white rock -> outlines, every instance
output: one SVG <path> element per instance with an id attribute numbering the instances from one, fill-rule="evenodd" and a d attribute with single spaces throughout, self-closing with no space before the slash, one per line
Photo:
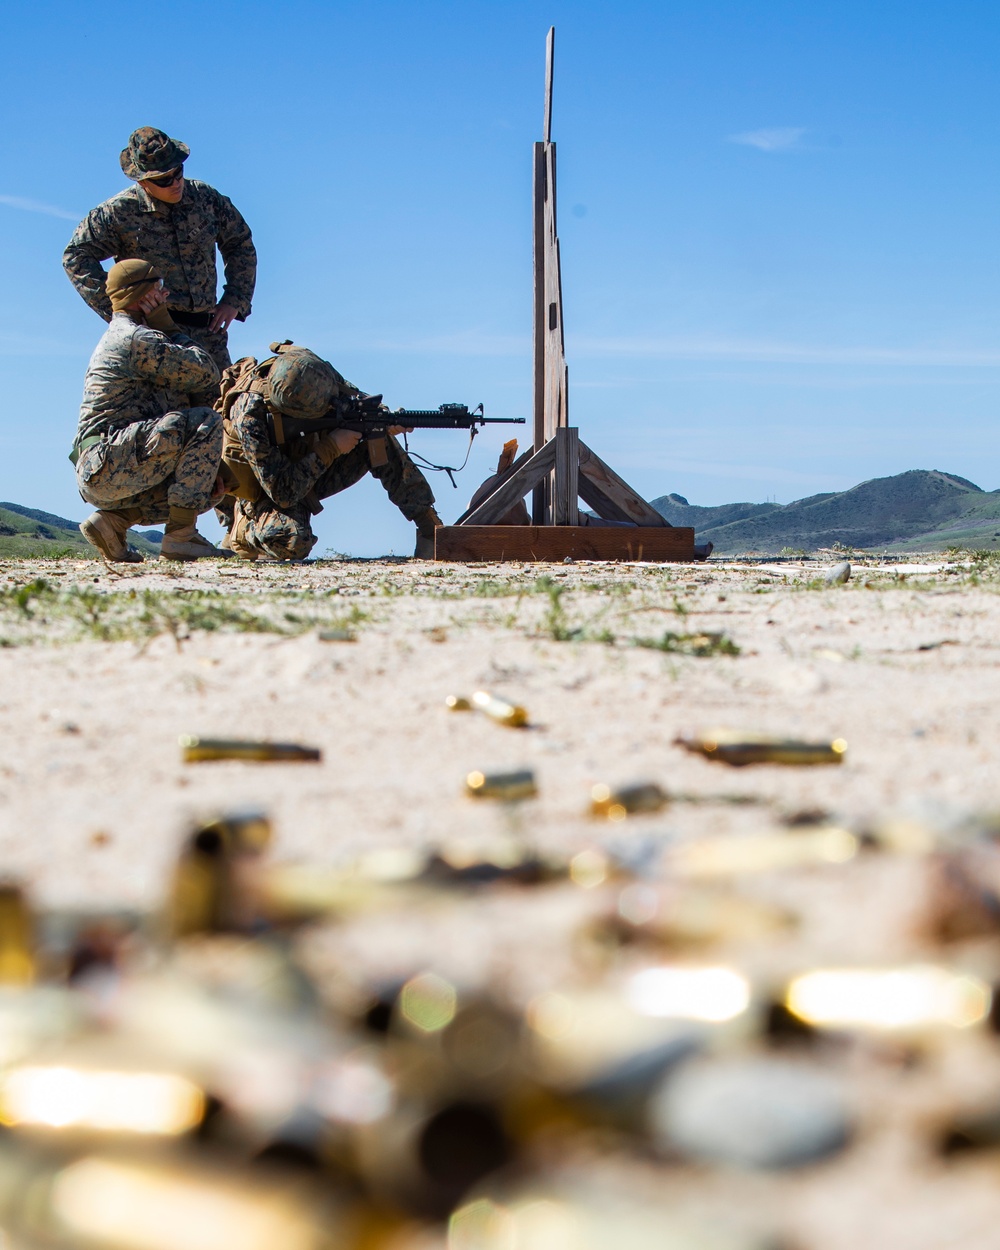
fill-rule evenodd
<path id="1" fill-rule="evenodd" d="M 650 1104 L 650 1124 L 654 1138 L 663 1149 L 678 1150 L 691 1158 L 752 1168 L 773 1169 L 801 1165 L 828 1156 L 845 1146 L 850 1134 L 850 1118 L 840 1082 L 817 1067 L 774 1058 L 728 1059 L 694 1059 L 666 1078 Z"/>

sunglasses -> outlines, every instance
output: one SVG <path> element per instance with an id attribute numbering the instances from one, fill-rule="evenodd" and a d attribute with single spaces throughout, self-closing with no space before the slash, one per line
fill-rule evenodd
<path id="1" fill-rule="evenodd" d="M 159 187 L 167 187 L 173 185 L 184 178 L 184 174 L 182 166 L 160 175 L 150 176 L 142 179 L 141 181 L 150 182 Z"/>

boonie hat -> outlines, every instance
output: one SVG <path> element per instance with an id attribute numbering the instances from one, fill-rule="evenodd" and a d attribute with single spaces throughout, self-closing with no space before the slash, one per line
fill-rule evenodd
<path id="1" fill-rule="evenodd" d="M 141 180 L 147 177 L 165 173 L 182 165 L 191 152 L 188 146 L 172 139 L 159 129 L 147 126 L 135 130 L 130 137 L 128 145 L 120 154 L 121 169 L 132 180 Z"/>

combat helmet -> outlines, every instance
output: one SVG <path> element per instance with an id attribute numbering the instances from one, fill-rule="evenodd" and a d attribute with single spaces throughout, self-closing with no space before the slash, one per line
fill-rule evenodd
<path id="1" fill-rule="evenodd" d="M 284 344 L 276 345 L 280 354 L 268 373 L 266 399 L 282 415 L 298 419 L 315 419 L 324 416 L 345 384 L 342 376 L 327 362 L 308 349 Z"/>

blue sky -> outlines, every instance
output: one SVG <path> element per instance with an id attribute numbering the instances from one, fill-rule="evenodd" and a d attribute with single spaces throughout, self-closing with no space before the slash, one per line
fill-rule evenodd
<path id="1" fill-rule="evenodd" d="M 253 227 L 261 261 L 254 315 L 232 335 L 233 354 L 264 354 L 270 339 L 288 337 L 315 348 L 357 384 L 410 407 L 484 401 L 488 415 L 531 416 L 530 145 L 540 136 L 545 30 L 557 25 L 555 109 L 571 419 L 585 440 L 649 498 L 675 490 L 696 503 L 795 498 L 914 468 L 943 468 L 991 489 L 1000 486 L 996 425 L 1000 388 L 1000 9 L 988 3 L 760 3 L 524 2 L 177 3 L 145 9 L 112 1 L 99 7 L 41 2 L 5 5 L 0 16 L 0 96 L 5 120 L 0 161 L 0 237 L 6 273 L 0 311 L 0 370 L 6 414 L 0 425 L 0 498 L 84 517 L 67 458 L 87 359 L 104 327 L 65 280 L 59 257 L 76 219 L 123 186 L 117 155 L 135 126 L 156 124 L 192 147 L 187 170 L 229 194 Z M 370 479 L 326 506 L 317 551 L 409 552 L 413 532 Z M 458 491 L 435 476 L 442 515 L 453 520 L 494 463 L 503 428 L 481 435 Z M 421 434 L 413 446 L 456 464 L 465 452 L 461 434 Z"/>

